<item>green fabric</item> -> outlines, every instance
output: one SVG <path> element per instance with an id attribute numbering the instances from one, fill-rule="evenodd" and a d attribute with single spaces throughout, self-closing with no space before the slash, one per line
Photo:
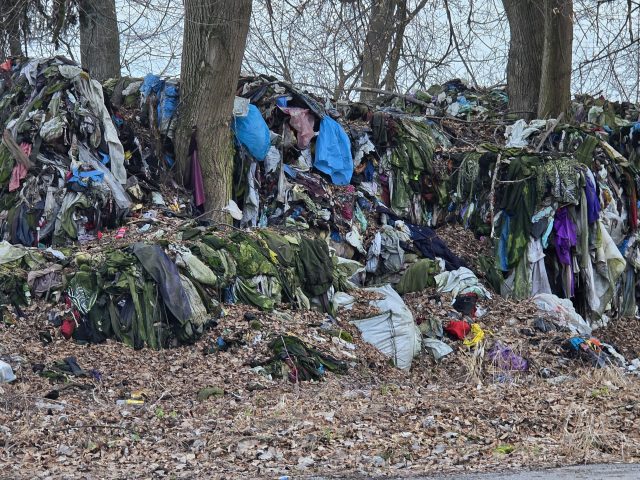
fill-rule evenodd
<path id="1" fill-rule="evenodd" d="M 501 274 L 496 267 L 494 258 L 489 256 L 483 255 L 477 256 L 478 271 L 482 273 L 482 274 L 494 291 L 499 292 L 501 291 L 501 286 L 503 282 L 503 278 Z"/>
<path id="2" fill-rule="evenodd" d="M 8 149 L 4 144 L 0 144 L 0 187 L 4 186 L 9 182 L 15 162 Z"/>
<path id="3" fill-rule="evenodd" d="M 313 297 L 326 293 L 332 283 L 333 277 L 333 266 L 327 245 L 323 240 L 318 238 L 314 239 L 303 238 L 300 243 L 300 250 L 298 256 L 296 269 L 304 290 L 308 294 Z"/>
<path id="4" fill-rule="evenodd" d="M 340 361 L 309 346 L 295 336 L 278 336 L 269 344 L 269 348 L 274 355 L 267 363 L 271 372 L 275 377 L 282 377 L 285 363 L 291 371 L 289 375 L 289 379 L 294 382 L 300 381 L 317 380 L 321 379 L 326 371 L 328 371 L 339 374 L 345 374 L 347 370 L 346 362 Z"/>
<path id="5" fill-rule="evenodd" d="M 274 301 L 270 298 L 258 292 L 256 285 L 251 284 L 239 278 L 234 285 L 234 294 L 239 302 L 249 305 L 253 305 L 263 310 L 271 311 L 274 307 Z"/>
<path id="6" fill-rule="evenodd" d="M 410 197 L 411 193 L 407 175 L 403 169 L 395 168 L 392 175 L 393 185 L 391 204 L 392 208 L 397 211 L 401 211 L 409 208 L 411 201 Z"/>
<path id="7" fill-rule="evenodd" d="M 268 230 L 261 230 L 260 233 L 265 240 L 270 250 L 275 252 L 281 265 L 287 267 L 293 266 L 295 264 L 296 252 L 297 249 L 283 236 Z"/>
<path id="8" fill-rule="evenodd" d="M 76 272 L 76 273 L 69 282 L 67 289 L 67 292 L 73 304 L 81 314 L 87 314 L 96 302 L 98 294 L 98 288 L 96 276 L 95 272 L 80 271 Z"/>
<path id="9" fill-rule="evenodd" d="M 590 166 L 593 161 L 593 153 L 595 149 L 599 143 L 599 140 L 594 136 L 590 135 L 586 135 L 583 141 L 577 149 L 576 148 L 575 154 L 576 158 L 582 163 L 586 165 Z"/>
<path id="10" fill-rule="evenodd" d="M 77 229 L 76 224 L 73 220 L 73 214 L 77 208 L 88 208 L 91 206 L 89 200 L 85 195 L 78 193 L 72 193 L 68 192 L 63 201 L 61 209 L 58 215 L 58 220 L 63 231 L 72 239 L 77 239 Z M 56 230 L 58 230 L 58 225 L 56 225 Z M 59 234 L 61 232 L 55 232 Z"/>
<path id="11" fill-rule="evenodd" d="M 441 272 L 437 261 L 428 259 L 421 259 L 410 266 L 404 273 L 400 281 L 395 288 L 400 295 L 408 293 L 421 291 L 428 287 L 435 287 L 435 283 L 434 276 Z"/>
<path id="12" fill-rule="evenodd" d="M 198 241 L 192 248 L 192 252 L 204 261 L 222 281 L 220 282 L 224 285 L 227 285 L 236 276 L 237 270 L 237 266 L 235 261 L 231 255 L 225 249 L 215 250 L 207 244 Z"/>
<path id="13" fill-rule="evenodd" d="M 203 262 L 191 252 L 186 252 L 183 254 L 179 254 L 177 258 L 183 263 L 190 275 L 192 277 L 197 281 L 205 285 L 213 286 L 217 286 L 217 278 L 214 272 Z"/>
<path id="14" fill-rule="evenodd" d="M 225 240 L 211 236 L 206 236 L 202 239 L 206 244 L 216 249 L 224 248 L 234 259 L 237 265 L 237 272 L 239 276 L 246 278 L 250 278 L 261 274 L 274 276 L 278 273 L 270 257 L 266 244 L 260 245 L 257 240 L 246 234 L 242 233 L 238 233 L 233 235 L 229 240 Z"/>
<path id="15" fill-rule="evenodd" d="M 510 230 L 507 245 L 507 258 L 509 268 L 513 268 L 525 254 L 529 239 L 531 226 L 531 220 L 537 201 L 537 196 L 535 168 L 538 162 L 537 157 L 516 157 L 511 160 L 508 171 L 508 179 L 514 183 L 507 183 L 502 198 L 501 207 L 511 216 L 510 225 Z"/>

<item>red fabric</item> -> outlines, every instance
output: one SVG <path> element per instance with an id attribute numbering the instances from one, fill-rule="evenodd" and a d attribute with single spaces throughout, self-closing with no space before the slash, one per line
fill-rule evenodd
<path id="1" fill-rule="evenodd" d="M 6 71 L 10 71 L 12 67 L 12 63 L 11 59 L 7 59 L 4 63 L 0 64 L 0 70 Z"/>
<path id="2" fill-rule="evenodd" d="M 63 321 L 60 330 L 65 339 L 70 339 L 75 329 L 75 322 L 73 318 L 68 316 L 63 319 Z"/>
<path id="3" fill-rule="evenodd" d="M 443 330 L 459 340 L 463 340 L 468 333 L 470 332 L 471 328 L 467 322 L 463 321 L 451 321 Z"/>

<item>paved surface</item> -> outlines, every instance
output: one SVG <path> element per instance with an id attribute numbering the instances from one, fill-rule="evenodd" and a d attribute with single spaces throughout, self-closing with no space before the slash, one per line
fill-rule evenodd
<path id="1" fill-rule="evenodd" d="M 468 480 L 537 480 L 542 479 L 565 480 L 640 480 L 640 464 L 609 464 L 605 465 L 583 465 L 554 469 L 524 472 L 510 473 L 494 473 L 461 475 L 441 477 L 432 477 L 433 480 L 441 480 L 457 478 Z M 427 480 L 429 477 L 422 479 Z"/>
<path id="2" fill-rule="evenodd" d="M 475 474 L 440 475 L 424 477 L 381 477 L 387 480 L 491 480 L 575 480 L 640 480 L 640 464 L 606 464 L 583 465 L 543 470 L 503 473 L 499 472 Z M 325 478 L 321 477 L 311 477 L 312 480 L 329 480 L 336 477 Z M 364 480 L 368 478 L 375 480 L 375 477 L 356 477 L 351 480 Z"/>

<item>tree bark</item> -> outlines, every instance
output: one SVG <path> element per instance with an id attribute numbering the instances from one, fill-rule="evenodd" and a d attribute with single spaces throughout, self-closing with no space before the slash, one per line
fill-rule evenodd
<path id="1" fill-rule="evenodd" d="M 115 0 L 79 0 L 78 4 L 79 10 L 81 63 L 83 68 L 87 69 L 93 78 L 101 82 L 110 78 L 120 78 L 120 43 L 115 4 Z"/>
<path id="2" fill-rule="evenodd" d="M 23 55 L 22 45 L 20 33 L 20 21 L 24 11 L 24 5 L 18 0 L 6 0 L 0 2 L 0 18 L 2 30 L 2 34 L 5 38 L 6 44 L 8 48 L 8 55 L 15 57 L 19 57 Z"/>
<path id="3" fill-rule="evenodd" d="M 407 0 L 397 0 L 396 23 L 396 27 L 393 39 L 393 45 L 390 52 L 386 75 L 382 85 L 385 89 L 395 91 L 397 90 L 397 71 L 402 51 L 402 47 L 404 42 L 404 35 L 407 24 Z"/>
<path id="4" fill-rule="evenodd" d="M 567 113 L 570 107 L 571 97 L 572 48 L 573 34 L 573 0 L 544 0 L 545 9 L 544 48 L 542 63 L 541 79 L 538 109 L 538 118 L 555 118 L 562 113 Z"/>
<path id="5" fill-rule="evenodd" d="M 510 40 L 507 69 L 507 92 L 509 96 L 509 110 L 520 118 L 531 119 L 537 114 L 541 80 L 544 39 L 545 16 L 541 3 L 537 0 L 503 0 L 503 4 L 510 27 Z"/>
<path id="6" fill-rule="evenodd" d="M 181 73 L 181 99 L 176 136 L 176 156 L 184 179 L 189 167 L 188 154 L 191 134 L 195 126 L 198 151 L 206 198 L 205 209 L 215 221 L 225 218 L 221 211 L 231 197 L 234 154 L 230 126 L 234 99 L 248 32 L 251 13 L 251 0 L 210 0 L 206 3 L 199 0 L 185 0 L 184 34 Z"/>
<path id="7" fill-rule="evenodd" d="M 376 89 L 380 86 L 380 78 L 385 59 L 388 53 L 395 28 L 395 14 L 396 0 L 373 0 L 371 8 L 371 13 L 363 50 L 362 63 L 362 87 Z M 368 102 L 376 98 L 376 94 L 366 91 L 362 91 L 360 97 L 360 101 L 364 102 Z"/>

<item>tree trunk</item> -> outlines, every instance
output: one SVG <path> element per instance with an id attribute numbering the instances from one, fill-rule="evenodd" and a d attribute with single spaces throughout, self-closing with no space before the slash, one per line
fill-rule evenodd
<path id="1" fill-rule="evenodd" d="M 572 48 L 573 32 L 573 0 L 544 0 L 545 9 L 544 50 L 542 62 L 541 81 L 538 108 L 538 118 L 557 118 L 560 113 L 567 113 L 570 107 L 571 97 Z"/>
<path id="2" fill-rule="evenodd" d="M 115 0 L 79 0 L 80 42 L 81 63 L 83 68 L 87 69 L 93 78 L 101 82 L 110 78 L 120 78 L 120 43 L 115 4 Z"/>
<path id="3" fill-rule="evenodd" d="M 205 2 L 198 0 L 184 0 L 185 13 L 181 76 L 181 99 L 176 139 L 176 152 L 180 170 L 184 177 L 189 167 L 188 155 L 191 133 L 196 128 L 196 137 L 206 198 L 205 209 L 213 219 L 220 220 L 225 217 L 220 210 L 225 206 L 232 196 L 233 148 L 230 127 L 234 99 L 248 32 L 251 13 L 251 0 L 212 0 Z"/>
<path id="4" fill-rule="evenodd" d="M 19 0 L 8 0 L 4 1 L 0 1 L 0 19 L 2 30 L 2 34 L 6 42 L 5 46 L 9 48 L 7 53 L 11 56 L 18 57 L 23 55 L 22 45 L 20 35 L 20 21 L 24 12 L 24 7 Z"/>
<path id="5" fill-rule="evenodd" d="M 371 8 L 371 13 L 363 50 L 362 63 L 362 87 L 376 89 L 380 87 L 380 78 L 385 59 L 389 50 L 395 27 L 395 14 L 396 0 L 373 0 Z M 376 98 L 376 94 L 371 92 L 363 91 L 360 96 L 360 101 L 364 102 L 368 102 Z"/>
<path id="6" fill-rule="evenodd" d="M 510 40 L 507 69 L 507 90 L 509 97 L 509 110 L 519 118 L 531 119 L 536 115 L 538 108 L 543 57 L 545 16 L 541 3 L 537 0 L 503 0 L 503 5 L 508 19 L 510 30 Z"/>
<path id="7" fill-rule="evenodd" d="M 389 60 L 386 73 L 385 78 L 381 85 L 387 90 L 394 91 L 398 90 L 397 80 L 396 76 L 404 42 L 404 34 L 407 24 L 407 0 L 398 0 L 397 5 L 398 7 L 396 13 L 396 28 L 394 33 L 393 44 L 391 51 L 389 55 Z"/>

